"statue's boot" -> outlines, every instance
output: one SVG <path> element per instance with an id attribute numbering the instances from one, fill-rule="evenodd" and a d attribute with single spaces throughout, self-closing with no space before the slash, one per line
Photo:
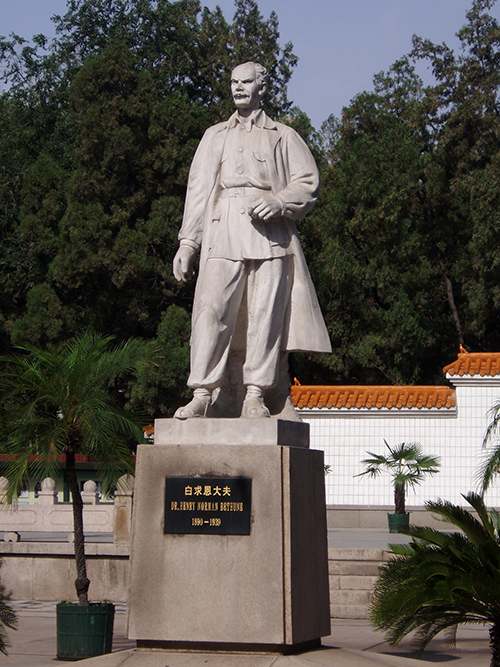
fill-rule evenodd
<path id="1" fill-rule="evenodd" d="M 270 418 L 270 413 L 264 402 L 263 393 L 261 388 L 251 385 L 247 385 L 247 393 L 243 403 L 241 417 L 246 418 Z"/>
<path id="2" fill-rule="evenodd" d="M 204 389 L 196 389 L 194 392 L 193 399 L 185 406 L 178 408 L 174 414 L 174 418 L 182 420 L 193 418 L 207 417 L 208 410 L 211 403 L 211 392 Z"/>

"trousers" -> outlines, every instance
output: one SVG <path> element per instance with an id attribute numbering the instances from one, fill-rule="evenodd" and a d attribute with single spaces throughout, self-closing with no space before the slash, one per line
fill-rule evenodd
<path id="1" fill-rule="evenodd" d="M 221 384 L 237 323 L 244 325 L 245 358 L 243 369 L 243 381 L 245 385 L 253 385 L 266 389 L 274 386 L 278 380 L 279 359 L 283 329 L 289 302 L 292 280 L 293 258 L 290 254 L 270 259 L 234 260 L 219 258 L 209 258 L 206 263 L 202 288 L 196 292 L 192 321 L 191 346 L 191 371 L 188 381 L 188 387 L 214 389 Z"/>

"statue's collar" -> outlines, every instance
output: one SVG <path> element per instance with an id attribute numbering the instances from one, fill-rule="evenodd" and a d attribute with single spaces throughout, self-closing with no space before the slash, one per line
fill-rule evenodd
<path id="1" fill-rule="evenodd" d="M 254 125 L 262 129 L 270 129 L 272 130 L 277 129 L 275 124 L 265 113 L 261 108 L 252 113 L 248 119 L 244 119 L 247 126 L 247 131 L 251 131 L 252 125 Z M 237 111 L 228 119 L 226 127 L 229 129 L 234 127 L 242 122 Z"/>

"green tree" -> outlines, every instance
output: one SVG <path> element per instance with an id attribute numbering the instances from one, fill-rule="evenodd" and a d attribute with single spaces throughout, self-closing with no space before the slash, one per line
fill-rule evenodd
<path id="1" fill-rule="evenodd" d="M 459 342 L 465 342 L 477 349 L 496 349 L 500 341 L 498 334 L 498 263 L 493 249 L 498 240 L 498 200 L 500 192 L 497 176 L 500 145 L 499 101 L 500 79 L 500 25 L 488 12 L 496 0 L 474 0 L 466 15 L 467 21 L 457 34 L 463 50 L 457 55 L 444 44 L 438 45 L 421 38 L 414 38 L 413 58 L 426 60 L 430 63 L 437 83 L 426 90 L 427 121 L 433 141 L 431 155 L 425 174 L 425 219 L 429 236 L 433 241 L 432 249 L 445 277 L 448 297 L 453 314 Z"/>
<path id="2" fill-rule="evenodd" d="M 88 590 L 90 582 L 87 576 L 84 544 L 83 503 L 76 475 L 75 461 L 78 454 L 88 456 L 96 467 L 107 489 L 123 474 L 133 472 L 132 447 L 141 441 L 143 435 L 140 427 L 147 421 L 120 407 L 120 398 L 129 394 L 129 380 L 147 354 L 143 341 L 133 340 L 114 346 L 112 338 L 88 333 L 49 350 L 28 346 L 19 347 L 16 353 L 2 357 L 2 371 L 0 375 L 0 422 L 4 431 L 0 451 L 4 456 L 3 473 L 8 480 L 7 499 L 11 502 L 16 501 L 22 481 L 27 478 L 29 465 L 38 478 L 53 477 L 64 460 L 72 500 L 74 533 L 74 546 L 77 571 L 75 585 L 80 605 L 88 605 Z"/>
<path id="3" fill-rule="evenodd" d="M 43 35 L 35 35 L 31 43 L 16 34 L 0 40 L 0 60 L 4 64 L 3 79 L 17 97 L 25 101 L 43 100 L 49 114 L 67 99 L 69 86 L 87 58 L 100 54 L 113 43 L 122 43 L 135 55 L 142 71 L 150 73 L 161 96 L 176 92 L 186 94 L 192 101 L 209 105 L 217 117 L 228 110 L 230 70 L 239 62 L 259 58 L 271 74 L 267 106 L 278 114 L 284 114 L 289 109 L 286 87 L 297 60 L 290 42 L 281 49 L 278 17 L 273 11 L 268 19 L 264 19 L 255 0 L 235 0 L 235 13 L 232 23 L 227 23 L 219 7 L 212 12 L 197 0 L 184 0 L 157 2 L 153 0 L 68 0 L 66 14 L 54 16 L 56 36 L 50 44 Z"/>
<path id="4" fill-rule="evenodd" d="M 6 89 L 0 98 L 1 110 L 0 156 L 6 157 L 0 167 L 0 211 L 4 212 L 0 256 L 0 345 L 7 350 L 10 342 L 38 345 L 55 344 L 89 328 L 124 339 L 134 335 L 165 342 L 165 319 L 179 308 L 190 314 L 193 286 L 178 285 L 172 276 L 171 263 L 176 250 L 189 166 L 204 129 L 232 112 L 229 79 L 235 58 L 253 58 L 258 50 L 278 83 L 272 84 L 266 105 L 278 114 L 289 108 L 285 88 L 296 59 L 290 45 L 280 48 L 277 16 L 265 20 L 252 0 L 238 2 L 233 22 L 227 22 L 219 8 L 212 12 L 195 0 L 159 3 L 152 0 L 68 0 L 66 14 L 54 17 L 56 36 L 50 43 L 41 35 L 29 42 L 16 35 L 0 40 L 0 57 Z M 185 341 L 179 337 L 165 358 L 166 385 L 149 375 L 142 393 L 155 406 L 172 405 L 165 392 L 173 377 L 187 376 Z M 152 385 L 157 386 L 161 396 L 152 397 Z M 176 332 L 176 316 L 170 328 Z"/>
<path id="5" fill-rule="evenodd" d="M 150 143 L 148 136 L 151 110 L 157 100 L 150 77 L 135 68 L 132 54 L 124 45 L 114 44 L 101 55 L 90 57 L 75 78 L 70 91 L 70 112 L 76 131 L 74 151 L 74 166 L 66 191 L 68 203 L 59 222 L 56 252 L 52 252 L 48 275 L 50 281 L 68 304 L 72 303 L 81 315 L 92 318 L 86 324 L 102 331 L 114 331 L 109 325 L 109 318 L 124 310 L 130 317 L 128 330 L 136 334 L 140 306 L 127 288 L 130 283 L 142 279 L 146 283 L 149 272 L 148 241 L 143 229 L 149 212 L 151 194 Z M 112 299 L 116 305 L 107 312 L 104 302 Z"/>
<path id="6" fill-rule="evenodd" d="M 477 513 L 477 518 L 464 508 L 442 501 L 426 503 L 426 509 L 459 530 L 447 533 L 424 527 L 413 527 L 403 532 L 413 537 L 409 545 L 391 545 L 392 558 L 383 566 L 373 594 L 370 619 L 377 629 L 386 631 L 386 637 L 391 645 L 396 645 L 409 634 L 416 631 L 415 642 L 422 651 L 430 640 L 444 630 L 450 643 L 454 643 L 458 626 L 462 624 L 490 625 L 491 667 L 500 667 L 500 514 L 495 510 L 488 512 L 481 497 L 471 493 L 463 497 Z"/>
<path id="7" fill-rule="evenodd" d="M 33 278 L 27 287 L 25 313 L 15 320 L 12 334 L 14 341 L 36 344 L 60 340 L 87 327 L 124 337 L 138 335 L 153 338 L 167 308 L 174 300 L 189 306 L 190 290 L 178 288 L 171 274 L 171 260 L 176 248 L 189 165 L 199 137 L 210 122 L 205 110 L 189 102 L 185 96 L 174 93 L 160 101 L 150 75 L 138 69 L 136 58 L 123 44 L 114 44 L 102 54 L 89 58 L 74 80 L 70 95 L 70 115 L 75 131 L 71 174 L 61 170 L 52 158 L 43 155 L 28 172 L 24 185 L 20 232 Z M 54 317 L 43 319 L 43 301 Z"/>
<path id="8" fill-rule="evenodd" d="M 165 311 L 158 327 L 154 341 L 155 354 L 154 362 L 141 367 L 137 375 L 137 381 L 133 384 L 131 397 L 134 404 L 145 406 L 150 414 L 172 415 L 179 406 L 188 402 L 191 396 L 191 392 L 186 385 L 186 378 L 189 367 L 190 349 L 189 345 L 190 333 L 190 317 L 186 310 L 172 303 Z"/>
<path id="9" fill-rule="evenodd" d="M 423 250 L 420 195 L 425 162 L 425 152 L 430 144 L 422 112 L 423 96 L 422 84 L 408 60 L 404 59 L 395 64 L 388 73 L 377 77 L 375 92 L 359 94 L 344 112 L 342 120 L 330 119 L 322 130 L 327 146 L 328 164 L 322 168 L 323 187 L 319 202 L 301 228 L 301 234 L 332 340 L 334 353 L 322 362 L 338 381 L 408 383 L 436 371 L 442 360 L 444 341 L 435 334 L 451 321 L 442 304 L 442 296 L 436 289 L 436 283 L 441 282 L 439 268 Z M 327 381 L 324 372 L 315 381 Z"/>
<path id="10" fill-rule="evenodd" d="M 13 327 L 17 318 L 23 315 L 26 290 L 40 279 L 40 274 L 30 255 L 30 242 L 22 237 L 19 219 L 24 197 L 23 182 L 25 176 L 37 159 L 38 141 L 39 137 L 32 113 L 18 100 L 0 95 L 0 284 L 0 349 L 4 349 L 8 346 Z M 42 187 L 38 190 L 37 197 L 42 205 Z M 41 217 L 48 218 L 48 208 L 41 212 Z M 45 177 L 45 185 L 51 178 L 51 169 Z M 50 226 L 47 227 L 47 236 L 51 234 Z M 55 188 L 52 181 L 49 189 Z"/>
<path id="11" fill-rule="evenodd" d="M 370 457 L 361 461 L 367 468 L 356 476 L 363 476 L 376 477 L 386 471 L 391 477 L 394 490 L 395 514 L 405 514 L 406 510 L 405 506 L 406 490 L 421 484 L 425 476 L 439 472 L 440 458 L 423 454 L 421 445 L 417 443 L 402 443 L 392 448 L 384 439 L 385 444 L 390 453 L 386 456 L 369 452 Z"/>
<path id="12" fill-rule="evenodd" d="M 457 54 L 445 46 L 415 37 L 413 52 L 374 78 L 374 91 L 357 94 L 339 119 L 329 118 L 322 130 L 328 164 L 324 166 L 321 198 L 301 229 L 305 247 L 335 351 L 315 364 L 299 359 L 299 374 L 313 382 L 413 383 L 441 381 L 443 359 L 453 356 L 460 343 L 479 349 L 496 349 L 500 343 L 498 330 L 499 265 L 495 250 L 498 244 L 500 107 L 499 24 L 488 12 L 495 0 L 474 0 L 459 34 L 462 50 Z M 435 83 L 425 88 L 414 70 L 413 60 L 427 60 L 434 71 Z"/>

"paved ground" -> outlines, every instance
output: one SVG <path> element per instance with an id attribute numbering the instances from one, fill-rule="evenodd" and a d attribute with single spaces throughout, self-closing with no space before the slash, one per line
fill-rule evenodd
<path id="1" fill-rule="evenodd" d="M 323 640 L 323 648 L 293 657 L 259 656 L 210 656 L 206 654 L 168 654 L 168 660 L 165 655 L 138 655 L 133 649 L 134 644 L 126 638 L 126 612 L 124 604 L 118 604 L 115 616 L 115 629 L 112 655 L 79 663 L 91 667 L 165 667 L 358 667 L 380 666 L 395 667 L 416 667 L 422 665 L 448 664 L 458 667 L 489 667 L 490 661 L 488 628 L 460 628 L 456 650 L 448 649 L 441 637 L 435 639 L 421 657 L 414 655 L 409 639 L 394 649 L 383 642 L 383 636 L 372 629 L 368 621 L 336 620 L 332 622 L 332 634 Z M 20 629 L 8 633 L 12 644 L 8 658 L 0 654 L 0 664 L 9 667 L 45 667 L 54 666 L 56 662 L 55 613 L 55 602 L 14 601 L 14 605 L 18 612 Z M 385 530 L 346 530 L 329 531 L 329 546 L 340 548 L 385 548 L 387 544 L 408 540 L 405 536 L 391 535 Z"/>
<path id="2" fill-rule="evenodd" d="M 395 533 L 390 533 L 384 529 L 334 529 L 328 531 L 328 547 L 333 548 L 374 549 L 387 549 L 389 544 L 397 544 L 410 542 L 410 537 Z"/>
<path id="3" fill-rule="evenodd" d="M 324 649 L 302 654 L 294 658 L 289 657 L 279 658 L 272 656 L 228 656 L 215 658 L 204 654 L 187 656 L 170 654 L 167 661 L 164 656 L 156 656 L 159 661 L 143 663 L 147 665 L 166 667 L 188 666 L 219 667 L 265 667 L 273 665 L 294 665 L 332 667 L 363 667 L 371 665 L 385 665 L 393 667 L 411 667 L 428 664 L 448 664 L 460 667 L 488 667 L 490 663 L 487 628 L 462 629 L 459 633 L 457 648 L 453 650 L 447 649 L 442 639 L 435 639 L 420 659 L 412 652 L 410 643 L 406 642 L 396 649 L 392 649 L 383 642 L 383 637 L 372 629 L 367 621 L 334 620 L 332 624 L 332 634 L 323 640 Z M 16 601 L 14 605 L 19 613 L 19 630 L 8 633 L 12 643 L 8 657 L 0 656 L 0 664 L 9 667 L 54 667 L 56 662 L 55 615 L 55 602 Z M 126 615 L 124 605 L 118 605 L 115 617 L 115 629 L 113 645 L 113 655 L 99 660 L 84 661 L 79 664 L 92 665 L 100 662 L 111 667 L 122 665 L 132 667 L 136 664 L 132 650 L 134 644 L 127 639 L 125 633 Z"/>
<path id="4" fill-rule="evenodd" d="M 43 667 L 54 666 L 57 661 L 56 656 L 56 602 L 13 601 L 13 606 L 18 612 L 19 628 L 15 631 L 9 631 L 8 635 L 11 645 L 8 649 L 9 654 L 6 658 L 0 654 L 0 665 L 4 664 L 9 667 Z M 113 645 L 113 650 L 118 651 L 135 646 L 126 638 L 125 627 L 126 616 L 125 605 L 118 604 L 115 613 L 115 629 Z"/>

